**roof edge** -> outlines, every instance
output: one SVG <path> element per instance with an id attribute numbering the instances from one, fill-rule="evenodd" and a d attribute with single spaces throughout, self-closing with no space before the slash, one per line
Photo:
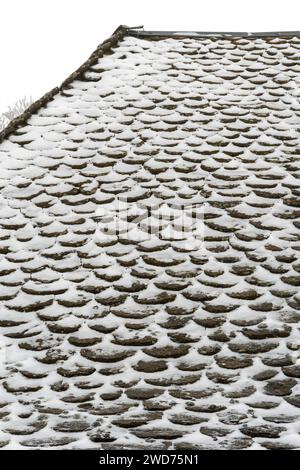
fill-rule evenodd
<path id="1" fill-rule="evenodd" d="M 183 37 L 207 37 L 211 36 L 220 37 L 245 37 L 249 38 L 254 37 L 254 38 L 263 37 L 287 37 L 300 36 L 300 31 L 286 31 L 254 32 L 233 32 L 229 31 L 225 32 L 217 31 L 182 31 L 178 30 L 168 31 L 159 31 L 151 30 L 147 31 L 137 27 L 138 28 L 133 28 L 128 31 L 129 35 L 133 36 L 144 37 Z"/>
<path id="2" fill-rule="evenodd" d="M 111 36 L 98 45 L 96 49 L 92 53 L 87 60 L 72 73 L 58 86 L 52 89 L 30 105 L 23 113 L 12 120 L 0 133 L 0 144 L 15 131 L 22 126 L 26 124 L 26 122 L 33 114 L 46 105 L 59 93 L 70 86 L 73 81 L 80 78 L 84 73 L 102 57 L 106 54 L 110 52 L 127 33 L 131 29 L 138 29 L 141 27 L 135 27 L 131 28 L 121 24 L 113 33 Z"/>

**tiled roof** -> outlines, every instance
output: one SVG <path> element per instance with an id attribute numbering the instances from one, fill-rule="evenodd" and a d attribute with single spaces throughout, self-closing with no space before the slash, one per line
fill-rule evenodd
<path id="1" fill-rule="evenodd" d="M 297 34 L 244 35 L 234 34 L 149 34 L 120 27 L 110 40 L 96 50 L 87 63 L 60 86 L 38 102 L 3 133 L 0 148 L 0 340 L 2 345 L 0 360 L 0 446 L 7 448 L 82 448 L 245 449 L 300 448 L 299 423 L 300 409 L 300 324 L 300 166 L 300 106 L 299 101 L 300 39 Z"/>

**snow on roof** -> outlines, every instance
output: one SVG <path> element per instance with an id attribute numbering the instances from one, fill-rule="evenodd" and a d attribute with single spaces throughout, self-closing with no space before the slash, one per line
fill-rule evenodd
<path id="1" fill-rule="evenodd" d="M 36 103 L 3 133 L 0 148 L 0 380 L 0 446 L 7 448 L 45 448 L 152 449 L 246 449 L 300 448 L 300 438 L 295 426 L 300 414 L 299 322 L 300 296 L 299 230 L 300 226 L 299 105 L 300 40 L 298 33 L 242 35 L 151 35 L 136 29 L 119 28 L 69 80 Z"/>

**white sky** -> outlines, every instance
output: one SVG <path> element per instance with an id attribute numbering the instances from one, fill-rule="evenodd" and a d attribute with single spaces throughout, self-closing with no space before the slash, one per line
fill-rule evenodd
<path id="1" fill-rule="evenodd" d="M 228 31 L 247 31 L 300 30 L 300 0 L 211 0 L 1 0 L 0 33 L 0 113 L 17 100 L 25 95 L 37 98 L 53 87 L 58 85 L 88 57 L 98 44 L 108 37 L 121 23 L 131 26 L 144 25 L 145 29 L 169 30 Z"/>

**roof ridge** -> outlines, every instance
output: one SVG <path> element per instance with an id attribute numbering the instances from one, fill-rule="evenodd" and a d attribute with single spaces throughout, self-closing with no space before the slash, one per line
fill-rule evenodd
<path id="1" fill-rule="evenodd" d="M 25 124 L 28 119 L 36 112 L 48 103 L 59 93 L 65 89 L 75 80 L 79 78 L 93 65 L 105 54 L 111 51 L 125 35 L 129 30 L 134 29 L 124 25 L 120 25 L 113 33 L 110 37 L 106 39 L 100 44 L 96 48 L 85 62 L 81 65 L 72 73 L 58 86 L 53 88 L 31 104 L 25 111 L 10 122 L 0 133 L 0 144 L 6 138 L 20 127 Z"/>
<path id="2" fill-rule="evenodd" d="M 140 27 L 134 28 L 129 28 L 129 34 L 136 36 L 151 36 L 173 37 L 171 36 L 179 37 L 192 37 L 221 36 L 230 37 L 234 36 L 239 37 L 245 37 L 249 38 L 254 37 L 281 37 L 300 36 L 300 31 L 265 31 L 259 32 L 233 31 L 191 31 L 171 30 L 169 31 L 165 30 L 161 31 L 151 30 L 145 30 Z"/>

